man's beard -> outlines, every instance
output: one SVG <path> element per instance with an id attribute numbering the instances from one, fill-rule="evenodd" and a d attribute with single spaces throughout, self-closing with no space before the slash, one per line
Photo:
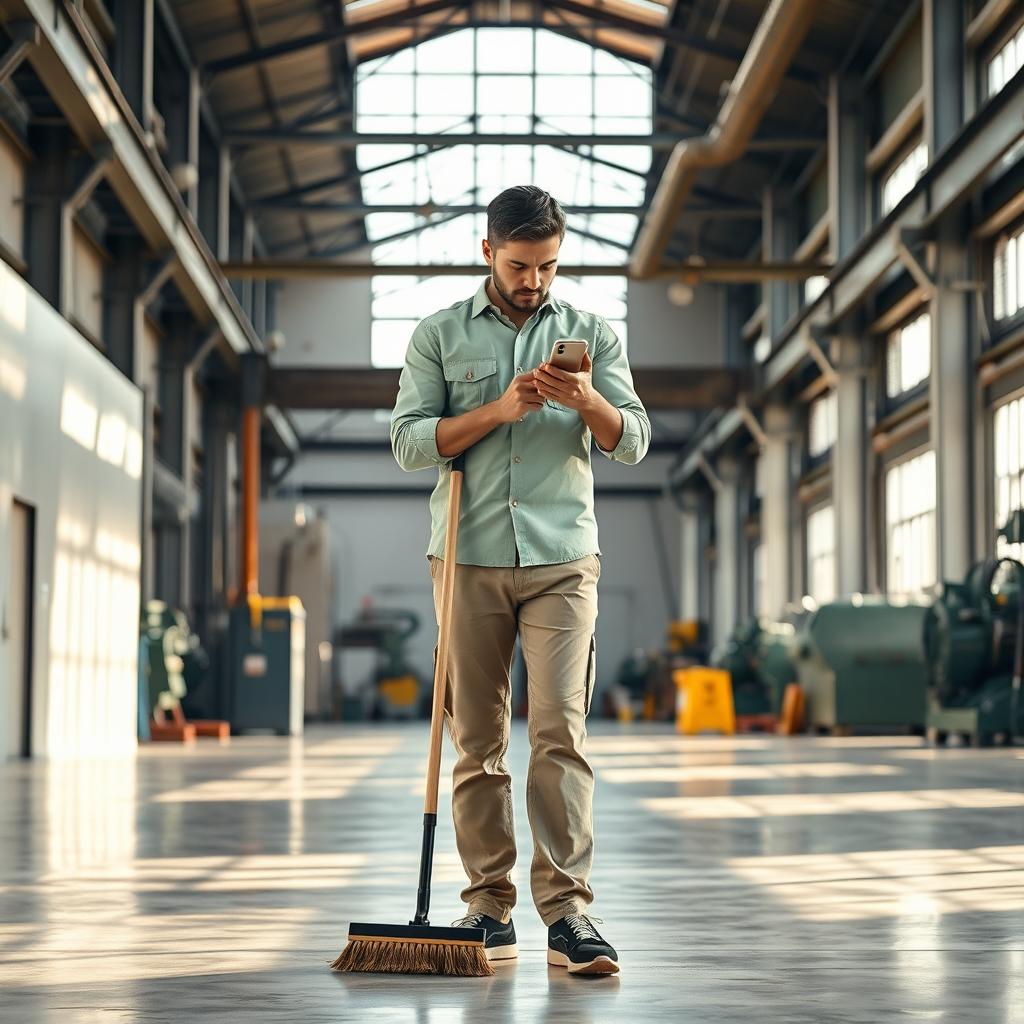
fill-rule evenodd
<path id="1" fill-rule="evenodd" d="M 497 292 L 510 307 L 518 311 L 529 312 L 540 306 L 547 299 L 548 291 L 540 292 L 536 308 L 533 304 L 533 295 L 527 301 L 525 296 L 516 297 L 513 291 L 508 290 L 498 276 L 496 270 L 492 267 L 491 280 Z"/>

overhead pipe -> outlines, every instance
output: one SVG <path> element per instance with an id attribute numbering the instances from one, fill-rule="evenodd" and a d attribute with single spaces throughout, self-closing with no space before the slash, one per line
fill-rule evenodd
<path id="1" fill-rule="evenodd" d="M 775 95 L 788 67 L 808 32 L 818 5 L 814 0 L 772 0 L 760 22 L 736 73 L 715 122 L 705 136 L 681 141 L 673 149 L 651 204 L 642 224 L 629 266 L 629 275 L 635 279 L 646 279 L 656 275 L 679 217 L 701 169 L 730 163 L 742 155 Z"/>

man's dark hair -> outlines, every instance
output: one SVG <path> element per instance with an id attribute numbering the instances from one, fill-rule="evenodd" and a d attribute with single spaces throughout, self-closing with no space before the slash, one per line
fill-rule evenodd
<path id="1" fill-rule="evenodd" d="M 508 241 L 541 241 L 557 235 L 560 241 L 564 238 L 566 227 L 565 214 L 558 202 L 547 192 L 535 186 L 527 185 L 510 187 L 499 194 L 489 204 L 487 210 L 487 238 L 492 249 L 496 250 Z"/>

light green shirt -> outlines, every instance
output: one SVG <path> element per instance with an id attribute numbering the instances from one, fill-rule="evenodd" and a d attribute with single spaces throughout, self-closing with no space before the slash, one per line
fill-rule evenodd
<path id="1" fill-rule="evenodd" d="M 474 296 L 424 318 L 416 327 L 408 346 L 390 429 L 393 452 L 403 471 L 439 468 L 439 479 L 430 499 L 432 534 L 427 554 L 443 557 L 452 458 L 439 455 L 435 433 L 440 418 L 460 415 L 500 398 L 515 376 L 529 371 L 548 359 L 554 341 L 563 337 L 588 339 L 594 389 L 622 413 L 622 437 L 612 452 L 597 448 L 610 460 L 636 465 L 648 451 L 651 429 L 647 415 L 635 392 L 625 353 L 616 335 L 600 316 L 580 311 L 550 295 L 519 330 L 488 299 L 485 279 Z M 487 566 L 515 566 L 517 557 L 523 566 L 560 563 L 599 553 L 590 452 L 592 433 L 577 411 L 546 400 L 544 406 L 515 423 L 501 425 L 466 451 L 457 555 L 457 563 Z"/>

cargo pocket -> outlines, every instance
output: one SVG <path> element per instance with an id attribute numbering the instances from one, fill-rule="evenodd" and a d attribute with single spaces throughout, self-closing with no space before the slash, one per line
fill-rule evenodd
<path id="1" fill-rule="evenodd" d="M 453 413 L 460 414 L 477 408 L 496 397 L 497 373 L 496 357 L 449 361 L 444 364 L 443 371 L 447 387 L 449 408 Z"/>
<path id="2" fill-rule="evenodd" d="M 596 677 L 596 635 L 592 634 L 590 640 L 586 679 L 585 700 L 585 708 L 584 712 L 585 716 L 589 713 L 591 706 L 593 696 Z"/>

